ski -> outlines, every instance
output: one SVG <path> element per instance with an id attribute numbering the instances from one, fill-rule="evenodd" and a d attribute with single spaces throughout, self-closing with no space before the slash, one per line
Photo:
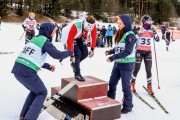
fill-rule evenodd
<path id="1" fill-rule="evenodd" d="M 152 109 L 156 109 L 153 107 L 143 98 L 136 92 L 134 92 L 132 91 L 134 95 L 138 98 L 149 107 Z"/>
<path id="2" fill-rule="evenodd" d="M 12 54 L 14 52 L 0 52 L 0 54 Z"/>
<path id="3" fill-rule="evenodd" d="M 149 94 L 148 90 L 143 84 L 143 87 L 148 93 L 151 97 L 160 107 L 167 115 L 169 113 L 160 102 L 156 97 L 157 96 Z"/>
<path id="4" fill-rule="evenodd" d="M 46 101 L 45 102 L 43 105 L 42 109 L 41 110 L 42 113 L 46 108 L 47 110 L 47 106 L 48 107 L 51 105 L 57 100 L 65 93 L 72 88 L 75 84 L 74 82 L 71 82 L 68 84 L 62 89 L 54 95 L 51 97 Z"/>

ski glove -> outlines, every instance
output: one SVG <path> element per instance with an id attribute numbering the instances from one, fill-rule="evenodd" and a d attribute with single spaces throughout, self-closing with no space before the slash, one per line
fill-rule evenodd
<path id="1" fill-rule="evenodd" d="M 24 30 L 25 32 L 27 27 L 23 25 L 22 26 Z"/>
<path id="2" fill-rule="evenodd" d="M 75 58 L 74 54 L 70 56 L 70 62 L 71 62 L 75 63 Z"/>
<path id="3" fill-rule="evenodd" d="M 93 57 L 94 55 L 94 49 L 91 49 L 89 52 L 89 58 Z"/>
<path id="4" fill-rule="evenodd" d="M 109 62 L 113 62 L 114 60 L 113 56 L 111 56 L 107 58 L 108 63 Z"/>

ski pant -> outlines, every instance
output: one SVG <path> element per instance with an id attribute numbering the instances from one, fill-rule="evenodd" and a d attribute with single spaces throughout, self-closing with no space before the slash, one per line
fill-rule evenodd
<path id="1" fill-rule="evenodd" d="M 152 55 L 151 51 L 147 51 L 137 50 L 136 52 L 136 56 L 135 71 L 134 69 L 133 74 L 132 78 L 133 76 L 133 81 L 135 81 L 138 73 L 140 69 L 142 61 L 143 58 L 144 60 L 146 73 L 147 77 L 146 75 L 147 79 L 147 83 L 151 84 L 152 82 L 152 75 L 151 71 L 152 65 Z"/>
<path id="2" fill-rule="evenodd" d="M 168 30 L 168 32 L 165 32 L 165 38 L 166 46 L 167 48 L 170 44 L 171 38 L 171 34 Z"/>
<path id="3" fill-rule="evenodd" d="M 117 85 L 121 77 L 122 86 L 123 96 L 124 101 L 123 102 L 123 108 L 124 108 L 128 110 L 132 110 L 133 105 L 132 102 L 132 95 L 131 86 L 130 82 L 132 78 L 132 70 L 128 69 L 120 68 L 122 67 L 118 65 L 120 64 L 115 62 L 113 69 L 111 73 L 110 79 L 109 82 L 109 86 L 108 97 L 113 98 L 111 99 L 115 99 L 116 95 L 116 93 Z"/>
<path id="4" fill-rule="evenodd" d="M 113 45 L 112 40 L 112 36 L 107 36 L 107 41 L 108 47 L 111 46 L 112 48 L 112 43 Z"/>
<path id="5" fill-rule="evenodd" d="M 82 38 L 78 39 L 76 39 L 74 45 L 74 49 L 75 61 L 75 65 L 74 63 L 76 73 L 74 74 L 80 74 L 80 64 L 88 55 L 88 50 L 86 42 L 82 40 Z"/>
<path id="6" fill-rule="evenodd" d="M 60 40 L 60 34 L 58 29 L 56 32 L 56 35 L 55 42 L 59 42 Z"/>
<path id="7" fill-rule="evenodd" d="M 103 44 L 103 40 L 97 40 L 96 43 L 96 47 L 101 47 Z"/>
<path id="8" fill-rule="evenodd" d="M 41 79 L 40 79 L 38 75 L 25 77 L 26 76 L 21 76 L 14 74 L 15 78 L 23 85 L 29 90 L 30 90 L 30 92 L 27 97 L 23 106 L 22 110 L 20 114 L 21 117 L 23 117 L 28 120 L 37 120 L 37 119 L 39 115 L 45 99 L 46 99 L 47 94 L 47 90 Z"/>
<path id="9" fill-rule="evenodd" d="M 106 44 L 106 36 L 104 35 L 102 35 L 102 39 L 105 46 Z"/>
<path id="10" fill-rule="evenodd" d="M 35 36 L 35 31 L 33 30 L 29 31 L 26 31 L 25 40 L 25 44 Z"/>

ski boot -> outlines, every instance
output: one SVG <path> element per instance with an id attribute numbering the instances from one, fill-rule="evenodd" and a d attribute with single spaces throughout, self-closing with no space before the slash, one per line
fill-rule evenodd
<path id="1" fill-rule="evenodd" d="M 168 47 L 166 47 L 166 51 L 169 51 Z"/>
<path id="2" fill-rule="evenodd" d="M 133 111 L 131 110 L 125 109 L 124 106 L 121 110 L 121 114 L 128 114 L 126 113 Z"/>
<path id="3" fill-rule="evenodd" d="M 148 91 L 150 95 L 154 95 L 154 93 L 152 89 L 152 85 L 150 84 L 148 84 L 147 87 Z"/>
<path id="4" fill-rule="evenodd" d="M 19 120 L 25 120 L 25 118 L 24 117 L 20 117 Z"/>
<path id="5" fill-rule="evenodd" d="M 82 74 L 75 74 L 75 79 L 81 82 L 84 82 L 86 80 L 80 75 Z"/>

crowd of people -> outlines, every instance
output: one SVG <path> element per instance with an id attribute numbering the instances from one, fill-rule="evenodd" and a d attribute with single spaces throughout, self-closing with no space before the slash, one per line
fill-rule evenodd
<path id="1" fill-rule="evenodd" d="M 59 24 L 48 23 L 37 24 L 35 18 L 35 14 L 32 12 L 30 12 L 28 18 L 26 18 L 22 25 L 23 28 L 26 33 L 25 40 L 25 45 L 22 51 L 17 58 L 13 67 L 12 72 L 17 80 L 25 87 L 30 91 L 27 97 L 21 112 L 20 115 L 20 120 L 36 120 L 40 113 L 43 103 L 46 98 L 47 94 L 47 90 L 37 72 L 42 68 L 48 69 L 53 72 L 56 67 L 45 62 L 48 53 L 52 58 L 59 60 L 61 63 L 64 58 L 70 57 L 69 61 L 71 66 L 74 73 L 74 78 L 80 82 L 86 81 L 81 72 L 80 64 L 89 56 L 89 58 L 94 57 L 95 47 L 109 47 L 110 49 L 105 51 L 105 55 L 107 56 L 107 62 L 115 62 L 109 79 L 109 88 L 107 92 L 109 98 L 115 99 L 116 96 L 117 85 L 120 79 L 122 83 L 123 98 L 123 102 L 121 111 L 122 115 L 132 111 L 133 105 L 132 97 L 132 92 L 136 92 L 136 86 L 137 75 L 141 66 L 142 59 L 144 60 L 146 72 L 147 80 L 147 87 L 149 94 L 154 94 L 152 87 L 152 75 L 151 71 L 152 65 L 152 56 L 151 47 L 154 41 L 159 42 L 159 37 L 156 31 L 152 26 L 152 18 L 148 15 L 143 16 L 141 21 L 143 30 L 140 33 L 140 28 L 132 27 L 132 22 L 130 16 L 126 14 L 122 14 L 118 16 L 114 16 L 118 26 L 117 30 L 115 26 L 112 27 L 110 23 L 107 28 L 103 25 L 101 29 L 93 16 L 88 16 L 84 19 L 79 20 L 75 20 L 70 23 L 66 22 L 59 25 Z M 66 46 L 64 51 L 59 51 L 52 43 L 52 38 L 56 33 L 55 42 L 60 42 Z M 39 34 L 35 37 L 35 29 L 39 29 Z M 168 32 L 164 32 L 163 36 Z M 165 38 L 167 38 L 167 34 Z"/>
<path id="2" fill-rule="evenodd" d="M 112 27 L 110 23 L 106 29 L 105 25 L 103 25 L 101 29 L 99 26 L 99 24 L 97 24 L 97 42 L 96 46 L 99 47 L 112 47 L 113 45 L 113 38 L 115 35 L 117 31 L 116 27 L 114 26 Z"/>

